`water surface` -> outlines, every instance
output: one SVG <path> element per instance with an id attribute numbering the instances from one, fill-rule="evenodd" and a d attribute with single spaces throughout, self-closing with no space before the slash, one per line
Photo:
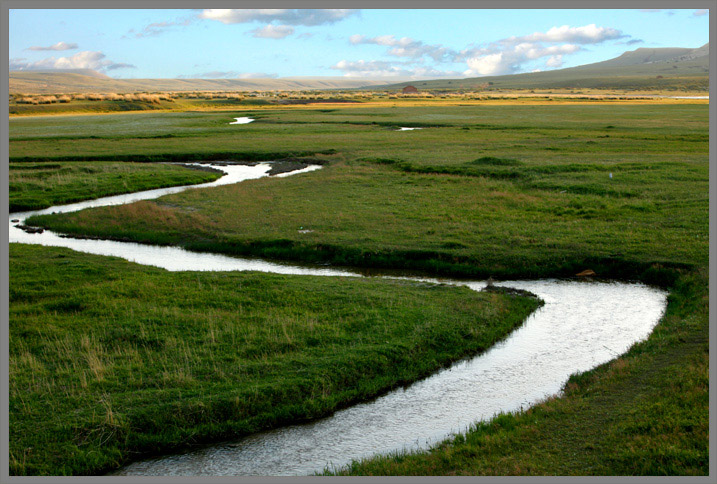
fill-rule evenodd
<path id="1" fill-rule="evenodd" d="M 247 124 L 253 122 L 255 119 L 247 117 L 236 117 L 234 122 L 230 122 L 229 124 Z"/>

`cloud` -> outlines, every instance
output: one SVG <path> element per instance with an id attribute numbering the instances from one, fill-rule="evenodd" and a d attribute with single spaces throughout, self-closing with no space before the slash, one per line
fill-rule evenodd
<path id="1" fill-rule="evenodd" d="M 343 76 L 348 77 L 383 78 L 396 78 L 427 79 L 445 77 L 462 77 L 461 73 L 456 71 L 442 71 L 430 67 L 416 66 L 411 63 L 392 62 L 371 60 L 373 61 L 363 61 L 365 60 L 353 61 L 342 60 L 330 68 L 333 69 L 343 71 Z"/>
<path id="2" fill-rule="evenodd" d="M 545 47 L 537 43 L 523 42 L 516 45 L 501 49 L 494 48 L 476 49 L 462 53 L 469 68 L 463 74 L 467 76 L 476 75 L 480 76 L 489 75 L 499 75 L 516 73 L 521 71 L 524 64 L 545 57 L 550 57 L 546 63 L 546 67 L 558 67 L 563 65 L 562 56 L 566 54 L 572 54 L 582 49 L 576 44 L 567 44 Z"/>
<path id="3" fill-rule="evenodd" d="M 644 40 L 640 39 L 631 39 L 631 40 L 623 42 L 619 42 L 619 44 L 630 45 L 638 44 L 640 43 L 644 43 Z"/>
<path id="4" fill-rule="evenodd" d="M 178 19 L 177 21 L 171 22 L 160 22 L 152 23 L 146 26 L 139 32 L 134 35 L 135 38 L 140 38 L 160 35 L 177 26 L 188 26 L 195 20 L 192 18 L 188 18 L 183 20 Z M 128 34 L 136 32 L 133 29 L 129 29 Z M 122 37 L 126 39 L 126 36 Z"/>
<path id="5" fill-rule="evenodd" d="M 569 42 L 581 44 L 594 44 L 609 40 L 618 39 L 628 37 L 619 30 L 611 28 L 599 27 L 594 24 L 578 27 L 569 27 L 567 24 L 560 27 L 554 27 L 545 32 L 536 32 L 532 34 L 520 37 L 510 37 L 502 41 L 508 44 L 526 42 L 545 42 L 550 43 Z"/>
<path id="6" fill-rule="evenodd" d="M 552 55 L 546 62 L 546 66 L 551 67 L 558 68 L 562 66 L 563 64 L 562 55 Z"/>
<path id="7" fill-rule="evenodd" d="M 609 40 L 626 39 L 630 37 L 619 30 L 607 27 L 599 27 L 594 24 L 577 27 L 571 27 L 566 25 L 551 28 L 546 32 L 536 32 L 523 36 L 515 36 L 500 40 L 484 47 L 466 49 L 454 56 L 453 61 L 465 61 L 469 68 L 463 74 L 467 76 L 500 75 L 523 72 L 527 64 L 545 58 L 545 67 L 550 68 L 563 67 L 563 56 L 575 53 L 584 49 L 581 45 L 598 44 Z M 632 38 L 624 43 L 636 43 L 641 41 Z"/>
<path id="8" fill-rule="evenodd" d="M 335 23 L 353 15 L 358 14 L 359 10 L 351 9 L 205 9 L 197 17 L 217 21 L 227 24 L 258 22 L 268 24 L 274 22 L 284 25 L 295 25 L 314 26 Z"/>
<path id="9" fill-rule="evenodd" d="M 700 9 L 693 12 L 693 16 L 697 16 L 696 17 L 707 15 L 709 13 L 709 9 Z"/>
<path id="10" fill-rule="evenodd" d="M 331 68 L 345 70 L 346 75 L 381 75 L 414 75 L 429 71 L 421 65 L 423 61 L 429 59 L 437 63 L 466 63 L 468 69 L 459 74 L 454 71 L 436 71 L 437 73 L 446 72 L 465 76 L 500 75 L 522 72 L 527 68 L 526 64 L 544 59 L 544 67 L 549 68 L 563 67 L 564 56 L 583 50 L 583 45 L 597 44 L 611 40 L 627 39 L 631 38 L 618 29 L 590 24 L 582 26 L 574 27 L 566 25 L 553 27 L 545 32 L 535 32 L 529 35 L 508 37 L 484 46 L 468 48 L 461 51 L 457 51 L 439 44 L 427 44 L 409 37 L 398 38 L 392 35 L 383 35 L 370 38 L 358 34 L 348 37 L 351 45 L 372 44 L 387 47 L 386 55 L 397 57 L 411 59 L 414 65 L 408 69 L 409 63 L 389 63 L 381 65 L 375 63 L 383 61 L 358 62 L 353 64 L 343 61 Z M 632 44 L 642 40 L 633 39 L 625 42 Z"/>
<path id="11" fill-rule="evenodd" d="M 128 68 L 135 68 L 136 66 L 124 63 L 117 63 L 105 59 L 106 56 L 101 52 L 97 51 L 83 51 L 68 57 L 52 57 L 33 62 L 28 62 L 23 58 L 15 58 L 10 60 L 10 70 L 43 70 L 66 69 L 90 69 L 100 71 Z"/>
<path id="12" fill-rule="evenodd" d="M 269 24 L 261 28 L 258 28 L 252 31 L 254 37 L 259 38 L 263 38 L 282 39 L 294 33 L 294 28 L 289 26 L 283 25 L 275 25 Z"/>
<path id="13" fill-rule="evenodd" d="M 110 64 L 105 67 L 106 70 L 112 70 L 130 68 L 137 68 L 134 65 L 126 63 L 112 63 L 114 64 Z"/>
<path id="14" fill-rule="evenodd" d="M 60 51 L 76 49 L 78 48 L 78 44 L 74 43 L 68 43 L 61 41 L 57 43 L 47 47 L 35 46 L 30 47 L 24 50 L 39 51 Z"/>
<path id="15" fill-rule="evenodd" d="M 407 57 L 417 59 L 427 56 L 438 62 L 446 62 L 457 53 L 439 45 L 428 45 L 408 37 L 398 39 L 391 35 L 378 36 L 371 38 L 367 38 L 361 35 L 352 35 L 349 39 L 350 43 L 354 45 L 361 44 L 372 44 L 391 47 L 386 54 L 398 57 Z"/>

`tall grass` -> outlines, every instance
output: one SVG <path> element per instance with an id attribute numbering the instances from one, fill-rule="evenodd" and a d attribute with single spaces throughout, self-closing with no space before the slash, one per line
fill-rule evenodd
<path id="1" fill-rule="evenodd" d="M 111 258 L 87 255 L 64 249 L 12 244 L 10 248 L 10 451 L 11 475 L 95 474 L 110 470 L 138 456 L 178 450 L 195 444 L 234 437 L 284 424 L 326 415 L 353 402 L 366 399 L 426 375 L 459 358 L 485 350 L 508 333 L 540 304 L 536 299 L 475 292 L 465 288 L 399 281 L 271 275 L 250 273 L 172 273 Z"/>

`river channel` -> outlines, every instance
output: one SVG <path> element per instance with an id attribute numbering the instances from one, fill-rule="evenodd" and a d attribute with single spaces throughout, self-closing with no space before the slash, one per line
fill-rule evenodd
<path id="1" fill-rule="evenodd" d="M 181 454 L 135 462 L 119 470 L 115 475 L 263 475 L 267 476 L 312 474 L 328 467 L 340 467 L 356 459 L 393 451 L 426 449 L 455 433 L 465 431 L 476 421 L 490 418 L 499 413 L 520 410 L 558 393 L 571 374 L 589 370 L 622 354 L 632 345 L 648 336 L 663 314 L 667 298 L 665 291 L 638 283 L 552 279 L 527 281 L 501 281 L 494 284 L 527 290 L 539 296 L 546 303 L 504 340 L 484 353 L 457 363 L 405 388 L 397 389 L 374 400 L 339 411 L 329 417 L 306 424 L 285 427 Z M 189 187 L 176 187 L 105 198 L 37 211 L 10 214 L 9 241 L 63 247 L 94 254 L 117 256 L 135 262 L 175 271 L 257 271 L 305 275 L 363 277 L 361 273 L 343 268 L 298 266 L 255 259 L 242 259 L 214 254 L 190 252 L 177 247 L 162 247 L 123 242 L 66 238 L 50 231 L 30 234 L 14 226 L 35 213 L 69 212 L 98 206 L 130 203 L 192 188 L 215 186 L 266 176 L 272 165 L 261 163 L 252 166 L 240 165 L 216 166 L 228 174 L 215 182 Z M 487 282 L 412 277 L 401 277 L 418 281 L 466 286 L 479 292 Z M 291 175 L 320 168 L 311 166 Z"/>

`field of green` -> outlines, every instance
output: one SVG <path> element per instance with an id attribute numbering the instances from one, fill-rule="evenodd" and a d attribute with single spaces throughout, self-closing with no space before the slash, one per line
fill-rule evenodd
<path id="1" fill-rule="evenodd" d="M 328 163 L 322 170 L 284 179 L 266 178 L 229 186 L 186 192 L 157 200 L 31 219 L 32 223 L 63 232 L 186 246 L 191 249 L 312 262 L 407 269 L 432 274 L 503 278 L 570 276 L 589 267 L 600 276 L 656 283 L 671 290 L 668 312 L 649 339 L 615 361 L 571 380 L 565 396 L 515 416 L 502 417 L 424 455 L 352 466 L 352 474 L 384 474 L 708 474 L 707 332 L 708 326 L 708 104 L 604 104 L 409 106 L 400 103 L 395 107 L 270 108 L 221 113 L 152 113 L 56 118 L 15 118 L 10 121 L 10 161 L 112 161 L 227 157 L 252 160 L 296 156 L 314 157 Z M 251 116 L 257 121 L 246 125 L 228 125 L 233 116 Z M 399 126 L 424 129 L 399 132 Z"/>
<path id="2" fill-rule="evenodd" d="M 171 186 L 203 183 L 212 181 L 220 177 L 220 173 L 208 171 L 193 170 L 180 166 L 124 162 L 120 163 L 116 162 L 41 162 L 37 163 L 9 163 L 9 212 L 43 209 L 54 205 L 66 204 L 84 200 Z"/>
<path id="3" fill-rule="evenodd" d="M 460 358 L 486 350 L 524 320 L 540 303 L 535 299 L 433 284 L 386 280 L 292 276 L 237 272 L 224 273 L 172 272 L 130 263 L 120 259 L 83 254 L 64 249 L 13 244 L 10 249 L 10 462 L 12 475 L 90 475 L 112 470 L 134 458 L 251 433 L 289 423 L 323 416 L 352 403 L 367 399 L 428 374 Z"/>

